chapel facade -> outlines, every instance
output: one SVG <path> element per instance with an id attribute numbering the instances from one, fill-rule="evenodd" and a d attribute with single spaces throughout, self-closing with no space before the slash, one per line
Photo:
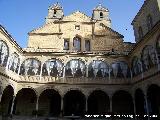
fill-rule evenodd
<path id="1" fill-rule="evenodd" d="M 136 43 L 124 42 L 122 35 L 112 29 L 111 20 L 109 16 L 109 10 L 100 4 L 92 10 L 92 16 L 89 16 L 79 11 L 74 12 L 68 16 L 64 16 L 63 11 L 63 7 L 58 3 L 51 5 L 48 9 L 48 13 L 44 25 L 28 33 L 28 43 L 27 48 L 21 48 L 2 25 L 0 27 L 0 114 L 4 115 L 27 116 L 54 116 L 59 117 L 73 115 L 83 116 L 86 114 L 108 114 L 106 113 L 121 114 L 156 115 L 160 114 L 160 46 L 160 0 L 146 0 L 132 22 Z"/>

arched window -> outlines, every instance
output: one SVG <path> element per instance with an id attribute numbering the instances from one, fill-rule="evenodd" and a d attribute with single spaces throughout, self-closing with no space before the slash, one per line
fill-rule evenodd
<path id="1" fill-rule="evenodd" d="M 85 70 L 86 66 L 85 68 L 85 63 L 82 61 L 78 59 L 76 59 L 69 61 L 66 65 L 65 70 L 65 74 L 66 76 L 77 77 L 85 76 L 85 72 L 86 74 Z"/>
<path id="2" fill-rule="evenodd" d="M 39 75 L 40 74 L 41 62 L 34 58 L 31 58 L 26 60 L 21 64 L 20 75 Z"/>
<path id="3" fill-rule="evenodd" d="M 85 40 L 85 49 L 86 51 L 90 51 L 90 40 Z"/>
<path id="4" fill-rule="evenodd" d="M 105 77 L 109 76 L 110 68 L 108 64 L 104 62 L 99 60 L 94 60 L 96 61 L 91 62 L 88 67 L 88 76 L 91 77 Z"/>
<path id="5" fill-rule="evenodd" d="M 8 58 L 9 52 L 8 46 L 7 45 L 4 41 L 0 40 L 0 63 L 2 66 L 6 66 Z"/>
<path id="6" fill-rule="evenodd" d="M 118 62 L 112 63 L 112 69 L 111 76 L 114 76 L 116 78 L 129 78 L 130 76 L 130 70 L 127 63 L 123 61 Z"/>
<path id="7" fill-rule="evenodd" d="M 20 59 L 18 54 L 17 53 L 13 53 L 9 58 L 8 67 L 8 69 L 13 71 L 14 72 L 18 73 L 19 63 L 20 65 Z"/>
<path id="8" fill-rule="evenodd" d="M 140 40 L 143 36 L 143 31 L 141 25 L 138 30 L 139 38 Z"/>
<path id="9" fill-rule="evenodd" d="M 134 57 L 132 61 L 132 70 L 133 76 L 140 74 L 142 71 L 142 63 L 140 59 L 138 57 Z"/>
<path id="10" fill-rule="evenodd" d="M 154 48 L 152 47 L 154 46 L 148 45 L 144 47 L 142 51 L 142 58 L 141 56 L 142 60 L 142 63 L 144 72 L 146 70 L 147 70 L 153 66 L 156 65 L 158 60 L 157 59 L 156 52 Z"/>
<path id="11" fill-rule="evenodd" d="M 81 39 L 78 37 L 74 37 L 73 42 L 73 44 L 74 50 L 79 51 L 81 51 Z"/>
<path id="12" fill-rule="evenodd" d="M 61 61 L 57 59 L 53 59 L 46 61 L 43 65 L 42 71 L 42 75 L 45 76 L 54 76 L 52 77 L 62 76 L 62 73 L 63 65 Z"/>
<path id="13" fill-rule="evenodd" d="M 158 56 L 159 62 L 160 64 L 160 34 L 159 36 L 156 43 L 156 48 Z"/>
<path id="14" fill-rule="evenodd" d="M 152 26 L 153 28 L 153 23 L 151 15 L 148 15 L 147 18 L 147 24 L 148 30 L 151 30 Z"/>
<path id="15" fill-rule="evenodd" d="M 100 12 L 100 18 L 103 18 L 103 12 Z"/>
<path id="16" fill-rule="evenodd" d="M 54 10 L 54 15 L 58 14 L 57 13 L 57 10 Z"/>

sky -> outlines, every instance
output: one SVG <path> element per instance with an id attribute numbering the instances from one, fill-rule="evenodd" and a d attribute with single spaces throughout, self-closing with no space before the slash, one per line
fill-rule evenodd
<path id="1" fill-rule="evenodd" d="M 124 36 L 124 41 L 127 42 L 135 42 L 134 34 L 132 25 L 131 24 L 132 21 L 144 2 L 144 0 L 0 0 L 0 24 L 5 27 L 12 37 L 16 40 L 19 45 L 23 48 L 27 47 L 28 36 L 28 32 L 43 25 L 45 22 L 45 17 L 47 16 L 48 12 L 48 7 L 53 4 L 57 2 L 59 2 L 63 7 L 65 17 L 66 16 L 78 10 L 84 13 L 89 16 L 93 15 L 92 14 L 92 10 L 100 3 L 104 6 L 109 9 L 110 13 L 110 18 L 112 22 L 112 29 L 118 32 Z"/>

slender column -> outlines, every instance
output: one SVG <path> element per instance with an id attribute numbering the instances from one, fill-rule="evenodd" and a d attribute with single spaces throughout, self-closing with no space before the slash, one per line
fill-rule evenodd
<path id="1" fill-rule="evenodd" d="M 60 115 L 62 118 L 63 114 L 63 110 L 64 106 L 63 104 L 64 100 L 63 102 L 63 97 L 61 97 L 61 111 Z"/>
<path id="2" fill-rule="evenodd" d="M 18 76 L 20 74 L 21 62 L 19 65 L 18 72 Z"/>
<path id="3" fill-rule="evenodd" d="M 149 114 L 149 110 L 148 103 L 147 94 L 144 95 L 145 101 L 146 111 L 148 116 L 148 120 L 150 120 Z"/>
<path id="4" fill-rule="evenodd" d="M 64 65 L 63 72 L 63 79 L 65 76 L 65 67 Z"/>
<path id="5" fill-rule="evenodd" d="M 44 63 L 41 64 L 40 73 L 40 81 L 42 77 L 42 73 L 43 65 Z"/>
<path id="6" fill-rule="evenodd" d="M 38 111 L 39 107 L 39 97 L 37 97 L 36 104 L 36 111 Z"/>
<path id="7" fill-rule="evenodd" d="M 0 96 L 0 102 L 1 104 L 2 95 L 1 93 Z"/>
<path id="8" fill-rule="evenodd" d="M 155 50 L 156 57 L 158 66 L 158 72 L 160 69 L 160 62 L 159 64 L 160 59 L 159 61 L 157 50 Z"/>
<path id="9" fill-rule="evenodd" d="M 13 96 L 11 107 L 10 111 L 10 115 L 14 114 L 13 113 L 13 111 L 15 100 L 15 96 Z"/>
<path id="10" fill-rule="evenodd" d="M 85 109 L 86 115 L 88 112 L 88 98 L 86 96 L 86 100 Z"/>
<path id="11" fill-rule="evenodd" d="M 143 66 L 141 61 L 141 66 L 142 78 L 142 80 L 144 76 L 143 73 Z"/>
<path id="12" fill-rule="evenodd" d="M 112 111 L 112 96 L 109 97 L 110 103 L 110 111 L 112 114 L 113 109 Z"/>
<path id="13" fill-rule="evenodd" d="M 36 119 L 38 115 L 39 105 L 39 97 L 37 95 L 36 106 Z"/>
<path id="14" fill-rule="evenodd" d="M 18 76 L 20 74 L 20 70 L 22 62 L 22 58 L 20 56 L 20 61 L 18 71 Z"/>
<path id="15" fill-rule="evenodd" d="M 111 68 L 109 66 L 109 81 L 111 78 Z"/>
<path id="16" fill-rule="evenodd" d="M 130 69 L 131 79 L 132 81 L 133 76 L 132 69 Z"/>
<path id="17" fill-rule="evenodd" d="M 0 85 L 0 104 L 1 102 L 3 91 L 2 85 Z"/>
<path id="18" fill-rule="evenodd" d="M 6 69 L 8 69 L 8 66 L 10 59 L 9 55 L 7 61 L 6 65 Z M 3 60 L 3 62 L 4 62 L 4 61 Z M 3 63 L 2 62 L 2 64 L 3 64 Z"/>
<path id="19" fill-rule="evenodd" d="M 134 96 L 132 97 L 133 101 L 134 108 L 134 112 L 135 118 L 134 116 L 135 120 L 137 120 L 136 115 L 136 106 L 135 97 Z"/>
<path id="20" fill-rule="evenodd" d="M 86 66 L 86 77 L 88 77 L 88 66 Z"/>

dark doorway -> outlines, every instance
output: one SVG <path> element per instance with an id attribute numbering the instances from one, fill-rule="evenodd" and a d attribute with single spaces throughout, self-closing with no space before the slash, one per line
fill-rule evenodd
<path id="1" fill-rule="evenodd" d="M 114 94 L 112 99 L 113 101 L 112 100 L 113 104 L 113 112 L 116 114 L 133 114 L 134 112 L 134 108 L 132 98 L 131 96 L 128 92 L 121 90 L 119 91 L 118 91 Z"/>
<path id="2" fill-rule="evenodd" d="M 108 95 L 104 92 L 100 90 L 99 90 L 92 92 L 88 98 L 88 113 L 91 114 L 107 114 L 105 113 L 109 112 L 110 103 Z"/>
<path id="3" fill-rule="evenodd" d="M 53 89 L 48 89 L 44 91 L 43 91 L 40 96 L 39 99 L 39 110 L 40 116 L 59 116 L 59 115 L 61 111 L 61 97 L 58 92 Z"/>
<path id="4" fill-rule="evenodd" d="M 160 87 L 156 85 L 151 85 L 148 89 L 147 93 L 148 99 L 149 110 L 150 114 L 152 114 L 156 115 L 160 114 Z"/>
<path id="5" fill-rule="evenodd" d="M 11 110 L 12 103 L 14 92 L 13 87 L 9 85 L 9 86 L 6 87 L 3 92 L 1 101 L 0 106 L 0 111 L 1 111 L 3 115 L 7 115 L 10 114 Z"/>
<path id="6" fill-rule="evenodd" d="M 35 91 L 33 89 L 29 88 L 25 88 L 21 89 L 20 91 L 18 91 L 15 101 L 15 105 L 17 106 L 14 106 L 15 110 L 15 114 L 18 115 L 25 115 L 29 116 L 33 115 L 36 108 L 36 101 L 37 97 Z"/>
<path id="7" fill-rule="evenodd" d="M 84 95 L 84 93 L 83 95 L 80 91 L 76 90 L 72 90 L 68 92 L 67 92 L 64 97 L 64 115 L 72 115 L 72 114 L 76 115 L 83 116 L 85 112 L 85 105 L 86 99 Z"/>
<path id="8" fill-rule="evenodd" d="M 145 115 L 145 102 L 144 95 L 141 89 L 137 89 L 135 93 L 135 103 L 136 109 L 135 107 L 136 111 L 137 116 L 138 115 L 143 115 L 141 116 Z M 146 112 L 146 114 L 147 114 L 147 113 Z"/>

